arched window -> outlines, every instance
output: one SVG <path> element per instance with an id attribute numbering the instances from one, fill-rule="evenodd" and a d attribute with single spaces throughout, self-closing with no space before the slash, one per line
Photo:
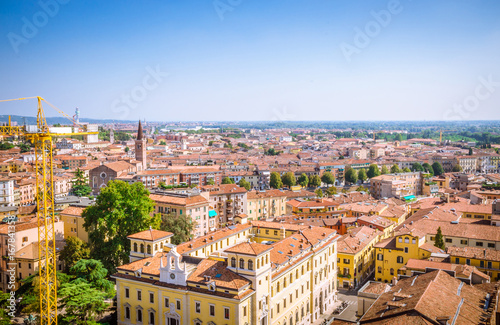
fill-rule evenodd
<path id="1" fill-rule="evenodd" d="M 304 306 L 302 306 L 301 309 L 301 319 L 305 318 L 304 317 Z"/>
<path id="2" fill-rule="evenodd" d="M 163 242 L 161 242 L 160 245 L 160 249 L 163 249 Z"/>
<path id="3" fill-rule="evenodd" d="M 245 265 L 244 260 L 241 258 L 240 257 L 239 264 L 240 264 L 239 267 L 240 269 L 244 269 L 246 267 L 244 267 Z"/>
<path id="4" fill-rule="evenodd" d="M 287 285 L 287 281 L 286 278 L 284 278 L 283 285 L 284 289 Z"/>
<path id="5" fill-rule="evenodd" d="M 155 251 L 159 250 L 158 249 L 158 244 L 155 244 Z"/>
<path id="6" fill-rule="evenodd" d="M 290 325 L 293 325 L 293 315 L 291 315 L 290 318 Z"/>
<path id="7" fill-rule="evenodd" d="M 409 243 L 409 238 L 407 237 L 405 237 L 404 240 L 405 243 Z"/>
<path id="8" fill-rule="evenodd" d="M 280 291 L 280 284 L 278 281 L 277 286 L 277 293 L 281 292 Z"/>
<path id="9" fill-rule="evenodd" d="M 307 301 L 306 306 L 306 310 L 308 314 L 310 311 L 310 305 L 308 301 Z"/>
<path id="10" fill-rule="evenodd" d="M 399 243 L 402 243 L 402 237 L 399 237 L 398 240 Z"/>
<path id="11" fill-rule="evenodd" d="M 231 267 L 236 268 L 236 259 L 237 258 L 233 257 L 231 259 Z"/>
<path id="12" fill-rule="evenodd" d="M 393 275 L 394 275 L 394 270 L 392 267 L 390 270 L 390 274 Z"/>
<path id="13" fill-rule="evenodd" d="M 266 265 L 268 262 L 268 254 L 267 256 L 266 254 L 265 259 Z"/>
<path id="14" fill-rule="evenodd" d="M 140 247 L 140 252 L 143 253 L 144 253 L 144 244 L 141 244 Z"/>
<path id="15" fill-rule="evenodd" d="M 129 307 L 125 307 L 125 319 L 130 319 L 130 309 Z"/>
<path id="16" fill-rule="evenodd" d="M 398 256 L 397 259 L 397 263 L 402 264 L 403 262 L 403 257 L 402 256 Z"/>
<path id="17" fill-rule="evenodd" d="M 142 322 L 142 311 L 141 309 L 137 309 L 137 322 Z"/>
<path id="18" fill-rule="evenodd" d="M 252 260 L 248 260 L 248 268 L 249 270 L 253 270 L 253 261 Z"/>
<path id="19" fill-rule="evenodd" d="M 261 268 L 260 267 L 260 261 L 258 258 L 257 263 L 257 269 Z"/>
<path id="20" fill-rule="evenodd" d="M 138 251 L 138 247 L 137 243 L 134 243 L 133 248 L 134 246 L 133 251 L 136 252 Z"/>
<path id="21" fill-rule="evenodd" d="M 296 314 L 295 320 L 296 324 L 299 322 L 299 314 L 297 309 Z"/>
<path id="22" fill-rule="evenodd" d="M 293 281 L 293 275 L 294 274 L 290 273 L 290 283 L 294 282 Z"/>
<path id="23" fill-rule="evenodd" d="M 151 246 L 149 245 L 147 245 L 147 254 L 151 254 Z"/>

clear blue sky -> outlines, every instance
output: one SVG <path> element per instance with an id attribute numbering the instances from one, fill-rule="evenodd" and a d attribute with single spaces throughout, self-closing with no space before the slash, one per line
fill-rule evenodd
<path id="1" fill-rule="evenodd" d="M 82 117 L 163 120 L 395 120 L 500 119 L 500 1 L 465 1 L 461 0 L 421 1 L 275 0 L 149 0 L 137 1 L 59 0 L 24 1 L 2 0 L 0 4 L 0 99 L 40 95 L 69 114 L 78 106 Z M 34 102 L 11 104 L 0 103 L 0 114 L 33 115 L 35 108 Z M 44 10 L 40 3 L 53 4 Z M 57 115 L 47 108 L 47 116 Z"/>

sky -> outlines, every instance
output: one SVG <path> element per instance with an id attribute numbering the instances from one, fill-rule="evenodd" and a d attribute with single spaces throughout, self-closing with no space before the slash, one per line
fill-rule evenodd
<path id="1" fill-rule="evenodd" d="M 0 99 L 40 96 L 71 116 L 77 106 L 82 118 L 164 121 L 353 120 L 497 120 L 500 116 L 500 1 L 428 0 L 416 1 L 286 0 L 105 0 L 43 0 L 35 1 L 1 0 L 0 5 Z M 0 114 L 34 116 L 37 102 L 27 101 L 0 103 Z M 59 116 L 56 111 L 46 105 L 46 116 Z"/>

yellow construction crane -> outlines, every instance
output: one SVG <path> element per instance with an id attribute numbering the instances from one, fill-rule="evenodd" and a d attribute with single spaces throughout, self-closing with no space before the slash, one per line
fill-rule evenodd
<path id="1" fill-rule="evenodd" d="M 0 127 L 0 135 L 7 136 L 16 136 L 23 137 L 33 143 L 35 148 L 36 200 L 37 206 L 39 261 L 39 272 L 40 324 L 45 325 L 57 324 L 57 289 L 56 266 L 56 256 L 54 226 L 54 199 L 53 174 L 52 137 L 64 136 L 98 134 L 98 132 L 51 133 L 49 126 L 46 121 L 45 114 L 42 105 L 42 101 L 48 104 L 61 114 L 69 119 L 74 123 L 71 117 L 61 111 L 41 97 L 30 97 L 26 98 L 22 98 L 3 100 L 1 102 L 32 99 L 36 98 L 38 103 L 37 118 L 37 125 L 12 126 L 10 116 L 8 124 Z M 85 126 L 81 126 L 83 130 L 86 130 Z"/>

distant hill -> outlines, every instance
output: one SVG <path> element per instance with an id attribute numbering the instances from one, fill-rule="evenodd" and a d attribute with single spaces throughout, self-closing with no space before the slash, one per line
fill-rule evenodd
<path id="1" fill-rule="evenodd" d="M 80 122 L 87 123 L 97 124 L 116 123 L 137 123 L 137 121 L 127 120 L 98 119 L 80 118 Z M 11 115 L 11 122 L 17 122 L 18 125 L 23 125 L 24 123 L 29 124 L 36 124 L 36 117 L 30 116 L 23 116 Z M 72 123 L 65 117 L 47 117 L 46 119 L 48 124 L 55 124 L 59 123 L 63 125 L 68 125 Z M 0 115 L 0 123 L 8 122 L 9 115 Z"/>

